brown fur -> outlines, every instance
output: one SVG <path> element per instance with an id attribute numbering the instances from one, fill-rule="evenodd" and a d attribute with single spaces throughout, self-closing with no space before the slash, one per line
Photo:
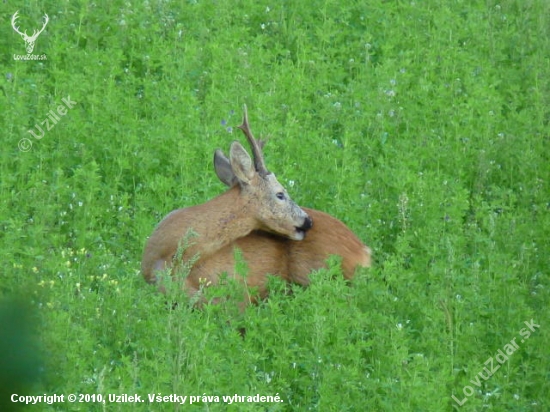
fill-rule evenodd
<path id="1" fill-rule="evenodd" d="M 255 231 L 244 237 L 238 239 L 197 264 L 188 276 L 187 281 L 198 285 L 198 279 L 205 279 L 208 284 L 218 284 L 219 275 L 225 272 L 231 277 L 242 279 L 240 274 L 235 274 L 234 248 L 239 248 L 248 267 L 248 275 L 245 283 L 250 287 L 257 288 L 259 296 L 264 299 L 267 295 L 267 274 L 280 276 L 287 281 L 307 286 L 310 282 L 309 276 L 312 271 L 326 267 L 326 260 L 331 255 L 342 256 L 342 268 L 345 279 L 352 279 L 358 267 L 371 267 L 371 250 L 360 241 L 342 222 L 328 214 L 313 209 L 303 208 L 314 221 L 313 227 L 308 231 L 304 240 L 300 241 L 294 241 L 260 231 Z"/>

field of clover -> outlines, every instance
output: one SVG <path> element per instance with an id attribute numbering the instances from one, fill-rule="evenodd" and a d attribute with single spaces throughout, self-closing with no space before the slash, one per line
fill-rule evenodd
<path id="1" fill-rule="evenodd" d="M 30 2 L 2 2 L 0 32 L 0 247 L 2 252 L 0 302 L 0 410 L 16 410 L 28 396 L 44 396 L 26 411 L 202 410 L 207 411 L 545 411 L 549 408 L 550 251 L 550 3 L 544 0 L 396 1 L 309 2 L 166 0 L 96 2 L 43 0 Z M 231 282 L 210 294 L 231 297 L 224 303 L 192 311 L 177 286 L 161 296 L 139 273 L 144 243 L 157 223 L 172 210 L 205 202 L 226 190 L 214 173 L 212 158 L 216 147 L 227 151 L 232 140 L 246 141 L 238 129 L 245 103 L 255 135 L 266 138 L 265 162 L 299 205 L 322 210 L 342 220 L 373 252 L 373 268 L 358 271 L 351 285 L 343 281 L 337 257 L 331 258 L 327 269 L 313 273 L 311 287 L 288 286 L 272 276 L 269 299 L 240 313 L 237 307 L 239 288 Z M 30 35 L 49 21 L 34 43 L 33 56 L 24 60 L 26 43 L 10 24 L 17 10 L 17 28 Z M 64 395 L 64 401 L 46 402 L 51 395 Z M 238 260 L 239 271 L 246 272 L 246 261 Z"/>

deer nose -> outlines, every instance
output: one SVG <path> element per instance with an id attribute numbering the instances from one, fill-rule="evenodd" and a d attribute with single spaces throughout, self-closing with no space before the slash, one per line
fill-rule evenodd
<path id="1" fill-rule="evenodd" d="M 313 226 L 313 222 L 311 218 L 308 216 L 307 216 L 304 221 L 303 225 L 298 228 L 300 230 L 305 231 L 309 230 Z"/>

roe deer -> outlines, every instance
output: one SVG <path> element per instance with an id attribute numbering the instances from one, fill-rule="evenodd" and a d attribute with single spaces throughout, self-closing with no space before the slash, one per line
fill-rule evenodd
<path id="1" fill-rule="evenodd" d="M 239 127 L 245 134 L 252 148 L 254 163 L 240 142 L 234 141 L 230 147 L 230 161 L 225 162 L 219 168 L 229 167 L 226 173 L 231 172 L 235 183 L 228 191 L 203 204 L 173 211 L 160 222 L 146 243 L 141 266 L 143 276 L 147 282 L 154 284 L 157 280 L 156 271 L 171 267 L 180 241 L 191 229 L 198 235 L 184 252 L 182 257 L 183 261 L 188 261 L 196 256 L 198 260 L 192 265 L 190 274 L 186 278 L 183 287 L 192 297 L 199 289 L 202 280 L 195 269 L 208 261 L 211 256 L 221 249 L 253 231 L 259 229 L 285 236 L 296 241 L 303 240 L 306 232 L 312 227 L 312 220 L 303 210 L 292 201 L 283 187 L 265 165 L 261 148 L 250 131 L 245 105 L 243 123 Z"/>
<path id="2" fill-rule="evenodd" d="M 371 249 L 363 244 L 351 230 L 343 223 L 329 214 L 316 210 L 302 207 L 315 223 L 303 240 L 299 242 L 257 230 L 252 232 L 247 236 L 240 238 L 211 256 L 209 260 L 196 268 L 199 276 L 211 280 L 213 274 L 227 272 L 229 276 L 234 276 L 234 247 L 240 248 L 243 258 L 248 265 L 249 273 L 246 280 L 248 285 L 258 288 L 259 294 L 262 298 L 266 296 L 266 274 L 280 275 L 285 280 L 307 286 L 310 280 L 308 275 L 313 271 L 326 267 L 326 260 L 331 255 L 336 255 L 342 257 L 342 268 L 345 279 L 352 279 L 358 267 L 371 267 Z M 219 179 L 229 187 L 234 187 L 237 183 L 236 177 L 231 171 L 231 161 L 218 149 L 215 154 L 215 169 Z"/>

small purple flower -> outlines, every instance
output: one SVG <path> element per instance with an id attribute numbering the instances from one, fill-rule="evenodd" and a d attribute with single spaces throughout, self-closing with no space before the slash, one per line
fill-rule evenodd
<path id="1" fill-rule="evenodd" d="M 221 125 L 224 126 L 227 124 L 227 121 L 224 119 L 221 120 Z"/>

